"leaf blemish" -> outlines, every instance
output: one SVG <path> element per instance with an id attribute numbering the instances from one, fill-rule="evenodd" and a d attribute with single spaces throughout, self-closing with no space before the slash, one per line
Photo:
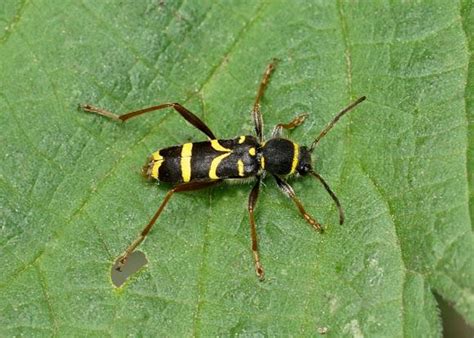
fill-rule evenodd
<path id="1" fill-rule="evenodd" d="M 119 263 L 118 258 L 115 262 L 111 269 L 111 278 L 114 286 L 118 288 L 122 286 L 127 280 L 144 266 L 148 263 L 148 261 L 144 253 L 140 251 L 134 251 L 128 258 L 126 262 L 123 266 L 120 271 L 117 268 Z"/>

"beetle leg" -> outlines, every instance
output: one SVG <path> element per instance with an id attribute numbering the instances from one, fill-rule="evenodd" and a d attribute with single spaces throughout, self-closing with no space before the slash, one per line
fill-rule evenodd
<path id="1" fill-rule="evenodd" d="M 303 218 L 317 231 L 322 232 L 323 229 L 320 223 L 310 215 L 307 213 L 299 199 L 297 197 L 292 187 L 285 181 L 281 178 L 275 175 L 273 175 L 277 182 L 278 186 L 283 193 L 293 200 Z"/>
<path id="2" fill-rule="evenodd" d="M 205 123 L 198 117 L 180 104 L 178 103 L 165 103 L 163 104 L 149 107 L 134 111 L 132 111 L 122 115 L 118 115 L 104 109 L 87 104 L 79 105 L 85 111 L 98 114 L 112 119 L 118 121 L 125 121 L 127 120 L 145 113 L 159 110 L 167 108 L 172 108 L 180 114 L 185 120 L 205 134 L 211 139 L 216 139 L 213 133 Z"/>
<path id="3" fill-rule="evenodd" d="M 262 115 L 260 109 L 260 101 L 263 96 L 271 75 L 275 68 L 276 60 L 273 60 L 267 67 L 265 71 L 262 79 L 260 83 L 256 98 L 254 103 L 252 113 L 252 117 L 254 122 L 256 134 L 260 142 L 263 142 L 263 122 Z"/>
<path id="4" fill-rule="evenodd" d="M 260 176 L 258 176 L 257 181 L 254 186 L 249 195 L 248 204 L 248 210 L 249 214 L 251 235 L 252 245 L 252 249 L 255 265 L 255 270 L 257 275 L 260 280 L 264 280 L 264 270 L 262 264 L 260 263 L 260 259 L 258 251 L 258 241 L 255 222 L 254 213 L 255 206 L 258 198 L 261 181 Z"/>
<path id="5" fill-rule="evenodd" d="M 290 130 L 295 128 L 299 126 L 304 123 L 305 119 L 308 117 L 308 113 L 303 113 L 294 118 L 293 120 L 286 124 L 280 123 L 275 126 L 272 132 L 272 138 L 277 138 L 281 136 L 282 129 L 285 129 Z"/>
<path id="6" fill-rule="evenodd" d="M 215 180 L 217 181 L 199 182 L 192 182 L 188 183 L 180 184 L 168 191 L 163 200 L 160 206 L 152 218 L 149 222 L 143 229 L 138 236 L 126 249 L 118 258 L 118 263 L 116 268 L 119 272 L 122 269 L 131 253 L 141 244 L 148 234 L 170 199 L 174 193 L 190 191 L 197 190 L 209 187 L 221 182 L 223 180 Z"/>

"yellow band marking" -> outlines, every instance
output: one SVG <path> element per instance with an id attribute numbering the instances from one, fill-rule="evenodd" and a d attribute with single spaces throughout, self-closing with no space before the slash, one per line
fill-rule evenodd
<path id="1" fill-rule="evenodd" d="M 262 156 L 260 160 L 260 164 L 262 169 L 265 169 L 265 160 L 263 156 Z"/>
<path id="2" fill-rule="evenodd" d="M 218 140 L 214 139 L 212 140 L 211 141 L 211 147 L 215 150 L 223 152 L 231 152 L 231 149 L 226 148 L 221 145 Z"/>
<path id="3" fill-rule="evenodd" d="M 294 143 L 293 142 L 294 148 L 294 152 L 293 156 L 292 165 L 291 169 L 290 174 L 292 174 L 296 171 L 297 163 L 298 165 L 299 155 L 299 148 L 298 144 Z"/>
<path id="4" fill-rule="evenodd" d="M 218 156 L 213 159 L 209 170 L 209 178 L 214 179 L 219 179 L 219 178 L 216 173 L 218 165 L 219 165 L 222 160 L 230 155 L 231 154 L 230 152 Z"/>
<path id="5" fill-rule="evenodd" d="M 157 151 L 153 153 L 152 152 L 151 158 L 156 161 L 164 160 L 163 159 L 163 158 L 160 153 L 160 150 Z"/>
<path id="6" fill-rule="evenodd" d="M 181 168 L 181 173 L 183 181 L 184 182 L 189 182 L 191 178 L 191 164 L 192 150 L 193 144 L 191 143 L 186 143 L 182 145 L 181 156 L 181 162 L 180 160 Z"/>
<path id="7" fill-rule="evenodd" d="M 158 179 L 159 177 L 159 169 L 164 160 L 164 159 L 161 155 L 159 150 L 151 154 L 151 160 L 154 161 L 154 162 L 151 169 L 151 177 Z"/>
<path id="8" fill-rule="evenodd" d="M 256 149 L 254 147 L 250 147 L 248 151 L 251 156 L 255 156 L 256 154 Z"/>
<path id="9" fill-rule="evenodd" d="M 240 136 L 238 143 L 241 144 L 245 142 L 246 136 Z"/>
<path id="10" fill-rule="evenodd" d="M 156 178 L 154 179 L 159 179 L 159 169 L 161 165 L 163 162 L 163 160 L 158 160 L 160 161 L 155 161 L 153 164 L 151 172 L 151 177 Z"/>
<path id="11" fill-rule="evenodd" d="M 244 175 L 244 165 L 243 161 L 239 159 L 237 163 L 238 171 L 239 176 L 243 177 Z"/>

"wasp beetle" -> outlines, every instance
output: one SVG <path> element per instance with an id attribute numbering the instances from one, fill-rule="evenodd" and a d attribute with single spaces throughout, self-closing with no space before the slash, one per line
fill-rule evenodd
<path id="1" fill-rule="evenodd" d="M 118 259 L 117 269 L 121 270 L 130 255 L 146 237 L 174 193 L 197 190 L 213 186 L 224 181 L 254 178 L 255 182 L 248 199 L 248 207 L 252 247 L 256 274 L 260 279 L 264 279 L 264 270 L 259 257 L 258 244 L 254 211 L 263 177 L 268 173 L 274 178 L 281 191 L 293 201 L 304 219 L 316 230 L 320 232 L 324 229 L 317 220 L 308 214 L 292 188 L 286 181 L 287 177 L 293 175 L 307 176 L 312 175 L 322 184 L 337 206 L 340 225 L 344 222 L 343 210 L 338 199 L 323 178 L 312 169 L 311 155 L 318 143 L 343 115 L 365 100 L 365 96 L 360 97 L 338 113 L 333 119 L 320 133 L 308 148 L 300 145 L 280 136 L 283 129 L 289 130 L 301 125 L 308 114 L 301 114 L 288 123 L 280 123 L 275 126 L 270 139 L 265 141 L 263 135 L 263 122 L 259 104 L 275 66 L 274 62 L 268 65 L 259 86 L 252 110 L 252 114 L 256 135 L 245 135 L 230 139 L 218 139 L 205 123 L 198 117 L 178 103 L 166 103 L 130 112 L 119 116 L 108 111 L 91 105 L 81 105 L 83 110 L 101 115 L 119 121 L 125 121 L 142 114 L 167 108 L 172 108 L 191 124 L 209 137 L 207 141 L 187 143 L 158 150 L 151 155 L 143 168 L 144 177 L 169 183 L 175 186 L 167 192 L 157 211 L 135 240 L 126 249 Z"/>

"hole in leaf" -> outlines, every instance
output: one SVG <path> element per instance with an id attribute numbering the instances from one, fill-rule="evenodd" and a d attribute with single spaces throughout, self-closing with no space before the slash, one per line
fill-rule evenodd
<path id="1" fill-rule="evenodd" d="M 140 251 L 134 251 L 128 258 L 126 264 L 122 267 L 121 271 L 116 270 L 118 263 L 118 258 L 112 267 L 111 272 L 111 277 L 113 284 L 117 287 L 121 287 L 125 283 L 128 278 L 139 270 L 148 263 L 148 262 L 144 253 Z"/>
<path id="2" fill-rule="evenodd" d="M 443 337 L 448 338 L 469 338 L 474 337 L 474 327 L 467 324 L 463 317 L 457 312 L 449 301 L 447 301 L 438 294 L 435 294 L 441 313 L 442 322 L 443 326 Z"/>

